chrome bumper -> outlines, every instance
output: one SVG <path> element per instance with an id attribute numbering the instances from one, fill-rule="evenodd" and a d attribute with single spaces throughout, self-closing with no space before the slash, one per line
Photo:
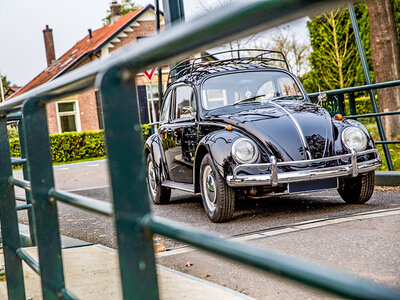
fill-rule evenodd
<path id="1" fill-rule="evenodd" d="M 382 163 L 379 153 L 376 149 L 372 149 L 359 152 L 353 150 L 348 154 L 311 160 L 294 161 L 284 162 L 277 162 L 275 157 L 271 156 L 271 163 L 253 164 L 243 164 L 236 167 L 233 171 L 233 175 L 228 175 L 226 178 L 227 184 L 232 187 L 240 187 L 261 186 L 265 185 L 276 186 L 281 183 L 287 183 L 329 178 L 347 176 L 351 176 L 355 177 L 359 174 L 368 172 L 380 168 Z M 284 172 L 278 173 L 278 167 L 291 166 L 310 164 L 332 161 L 334 161 L 351 158 L 351 163 L 346 165 L 341 165 L 332 167 L 313 169 L 309 169 L 298 171 Z M 270 174 L 246 175 L 237 175 L 238 172 L 249 167 L 257 167 L 261 170 L 266 170 L 270 167 Z M 358 163 L 357 160 L 358 156 L 366 155 L 373 153 L 377 156 L 374 159 Z"/>

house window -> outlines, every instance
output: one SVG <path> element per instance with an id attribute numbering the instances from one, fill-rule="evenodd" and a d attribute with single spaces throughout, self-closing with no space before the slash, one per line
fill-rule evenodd
<path id="1" fill-rule="evenodd" d="M 64 132 L 77 131 L 81 131 L 80 124 L 78 105 L 78 101 L 74 100 L 72 101 L 60 101 L 56 103 L 57 112 L 58 118 L 57 117 L 59 128 L 60 133 Z"/>

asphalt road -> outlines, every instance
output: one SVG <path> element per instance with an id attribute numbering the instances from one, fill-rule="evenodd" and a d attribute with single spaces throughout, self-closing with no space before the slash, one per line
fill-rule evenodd
<path id="1" fill-rule="evenodd" d="M 275 249 L 287 254 L 336 267 L 399 288 L 400 284 L 400 216 L 381 216 L 337 224 L 282 234 L 271 235 L 260 238 L 245 238 L 261 232 L 272 232 L 301 222 L 326 218 L 336 218 L 359 213 L 400 208 L 400 188 L 385 188 L 377 187 L 371 200 L 365 205 L 349 205 L 344 203 L 336 191 L 329 191 L 276 198 L 238 202 L 237 210 L 232 220 L 228 223 L 214 224 L 206 216 L 203 209 L 200 196 L 194 196 L 187 193 L 174 191 L 170 204 L 150 206 L 155 215 L 175 221 L 222 236 L 245 237 L 243 243 L 266 249 Z M 180 254 L 174 254 L 173 249 L 181 245 L 169 239 L 163 239 L 164 246 L 173 250 L 157 258 L 158 262 L 166 266 L 200 277 L 245 293 L 258 299 L 293 298 L 305 299 L 327 297 L 319 293 L 290 283 L 283 285 L 277 279 L 237 264 L 218 259 L 197 251 L 190 251 Z M 111 201 L 105 160 L 80 164 L 55 167 L 56 186 L 61 189 L 105 201 Z M 115 241 L 112 220 L 107 218 L 83 211 L 60 203 L 58 207 L 61 234 L 94 243 L 98 243 L 115 248 Z M 26 212 L 19 212 L 20 222 L 27 224 Z"/>

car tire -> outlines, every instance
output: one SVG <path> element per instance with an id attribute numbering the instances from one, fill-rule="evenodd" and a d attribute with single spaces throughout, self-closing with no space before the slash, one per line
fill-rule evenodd
<path id="1" fill-rule="evenodd" d="M 150 199 L 156 204 L 164 204 L 169 202 L 170 200 L 171 194 L 171 190 L 168 188 L 161 186 L 157 177 L 156 178 L 157 174 L 155 171 L 154 162 L 151 153 L 147 155 L 146 164 L 146 180 Z"/>
<path id="2" fill-rule="evenodd" d="M 366 203 L 371 197 L 374 190 L 375 174 L 374 170 L 364 175 L 360 175 L 354 178 L 347 178 L 341 179 L 340 186 L 338 189 L 339 194 L 346 203 L 353 204 L 359 204 Z"/>
<path id="3" fill-rule="evenodd" d="M 200 171 L 200 186 L 204 208 L 211 221 L 216 223 L 229 221 L 233 215 L 235 207 L 235 191 L 227 185 L 223 177 L 219 173 L 215 167 L 210 155 L 206 154 L 201 162 Z"/>

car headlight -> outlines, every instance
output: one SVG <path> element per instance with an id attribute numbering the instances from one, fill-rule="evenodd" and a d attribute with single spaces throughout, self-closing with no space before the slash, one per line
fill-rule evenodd
<path id="1" fill-rule="evenodd" d="M 241 163 L 252 163 L 257 160 L 258 156 L 258 149 L 256 145 L 250 140 L 245 138 L 239 138 L 233 143 L 232 150 L 232 155 L 236 162 Z"/>
<path id="2" fill-rule="evenodd" d="M 358 128 L 356 127 L 348 127 L 343 130 L 342 135 L 342 140 L 345 146 L 350 149 L 353 149 L 358 152 L 359 151 L 365 150 L 367 145 L 368 140 L 364 132 Z"/>

